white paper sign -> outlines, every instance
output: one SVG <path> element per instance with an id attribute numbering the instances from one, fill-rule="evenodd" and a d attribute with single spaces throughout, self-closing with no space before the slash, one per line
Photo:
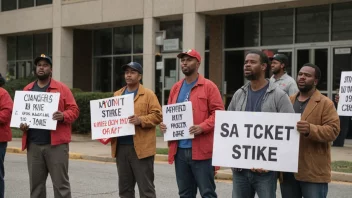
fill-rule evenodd
<path id="1" fill-rule="evenodd" d="M 178 140 L 185 139 L 194 139 L 194 134 L 190 135 L 189 130 L 190 127 L 193 126 L 193 116 L 192 103 L 190 102 L 182 102 L 184 103 L 179 103 L 170 105 L 166 105 L 162 107 L 163 113 L 163 123 L 167 126 L 167 130 L 165 134 L 164 135 L 164 141 Z"/>
<path id="2" fill-rule="evenodd" d="M 15 93 L 13 110 L 11 120 L 10 126 L 13 127 L 19 128 L 21 123 L 26 123 L 31 128 L 39 129 L 56 130 L 57 121 L 52 119 L 53 113 L 57 111 L 59 103 L 60 93 L 39 92 L 31 91 L 16 91 Z"/>
<path id="3" fill-rule="evenodd" d="M 300 118 L 300 114 L 288 113 L 274 113 L 252 112 L 220 111 L 216 111 L 215 122 L 213 155 L 212 162 L 213 166 L 218 166 L 240 168 L 248 169 L 255 168 L 261 168 L 274 171 L 294 172 L 298 172 L 299 134 L 296 129 L 296 125 Z"/>
<path id="4" fill-rule="evenodd" d="M 135 126 L 128 121 L 128 117 L 134 115 L 134 99 L 133 94 L 129 94 L 121 96 L 108 98 L 97 100 L 91 100 L 90 102 L 92 139 L 101 139 L 115 137 L 131 135 L 135 135 Z"/>
<path id="5" fill-rule="evenodd" d="M 352 72 L 350 71 L 348 72 L 341 72 L 341 76 L 339 94 L 339 101 L 337 111 L 339 116 L 352 116 Z"/>

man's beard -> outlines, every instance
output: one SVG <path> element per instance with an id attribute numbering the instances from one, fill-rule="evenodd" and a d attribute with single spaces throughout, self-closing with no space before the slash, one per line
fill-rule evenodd
<path id="1" fill-rule="evenodd" d="M 257 80 L 259 77 L 260 76 L 255 74 L 253 73 L 244 77 L 248 80 Z"/>
<path id="2" fill-rule="evenodd" d="M 40 75 L 36 74 L 37 78 L 40 80 L 44 80 L 48 79 L 51 75 L 51 73 L 47 73 L 43 75 Z"/>
<path id="3" fill-rule="evenodd" d="M 182 69 L 183 74 L 186 76 L 190 76 L 197 70 L 195 68 L 191 68 L 193 69 L 189 68 L 188 71 L 183 71 Z"/>
<path id="4" fill-rule="evenodd" d="M 298 87 L 300 91 L 300 92 L 305 93 L 307 93 L 313 89 L 314 89 L 315 86 L 313 84 L 309 85 L 306 84 L 304 87 L 299 87 L 298 85 Z"/>
<path id="5" fill-rule="evenodd" d="M 280 69 L 275 69 L 271 71 L 273 72 L 272 73 L 275 75 L 279 73 L 280 71 Z"/>

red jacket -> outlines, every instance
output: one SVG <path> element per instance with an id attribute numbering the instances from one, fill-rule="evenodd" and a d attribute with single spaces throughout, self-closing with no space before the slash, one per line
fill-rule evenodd
<path id="1" fill-rule="evenodd" d="M 199 125 L 203 129 L 203 133 L 196 136 L 192 141 L 192 160 L 204 160 L 212 158 L 215 117 L 215 110 L 224 110 L 224 107 L 220 92 L 216 85 L 211 81 L 205 78 L 199 74 L 198 81 L 192 89 L 190 95 L 190 101 L 192 102 L 193 114 L 194 125 Z M 168 104 L 175 104 L 177 100 L 179 93 L 183 83 L 184 79 L 176 83 L 171 89 Z M 169 141 L 169 155 L 168 160 L 171 165 L 173 163 L 175 154 L 177 153 L 178 141 Z"/>
<path id="2" fill-rule="evenodd" d="M 11 116 L 12 114 L 13 102 L 10 96 L 6 90 L 0 87 L 0 142 L 7 142 L 12 140 L 12 134 L 10 126 Z"/>
<path id="3" fill-rule="evenodd" d="M 46 92 L 54 92 L 52 93 L 59 92 L 60 94 L 59 104 L 58 111 L 63 112 L 64 116 L 64 120 L 61 122 L 57 121 L 57 127 L 55 131 L 51 131 L 51 145 L 57 145 L 71 142 L 71 124 L 78 118 L 79 114 L 79 109 L 74 98 L 70 89 L 64 84 L 53 79 L 52 78 L 50 84 Z M 26 142 L 27 144 L 27 132 L 23 132 L 22 141 L 22 150 L 25 150 L 27 147 Z M 28 91 L 32 90 L 34 85 L 36 81 L 27 85 L 24 89 L 24 91 Z"/>

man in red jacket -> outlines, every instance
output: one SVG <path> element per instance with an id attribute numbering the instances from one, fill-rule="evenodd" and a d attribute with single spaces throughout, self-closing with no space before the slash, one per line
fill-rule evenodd
<path id="1" fill-rule="evenodd" d="M 35 73 L 38 79 L 36 81 L 29 84 L 24 88 L 24 91 L 55 92 L 60 92 L 60 97 L 58 111 L 53 114 L 52 119 L 58 121 L 57 126 L 55 131 L 30 128 L 25 124 L 21 124 L 20 128 L 23 132 L 22 143 L 22 148 L 23 150 L 27 148 L 27 160 L 30 182 L 30 198 L 46 197 L 46 180 L 49 172 L 52 180 L 55 198 L 71 198 L 71 193 L 68 172 L 69 148 L 69 143 L 71 140 L 71 124 L 79 117 L 79 109 L 70 90 L 66 85 L 51 78 L 52 74 L 52 63 L 51 58 L 43 54 L 34 60 L 35 66 L 36 64 Z"/>
<path id="2" fill-rule="evenodd" d="M 7 142 L 12 140 L 12 134 L 10 126 L 11 117 L 13 105 L 13 102 L 10 96 L 6 90 L 1 87 L 5 84 L 5 79 L 3 78 L 1 74 L 0 75 L 0 198 L 4 198 L 4 186 L 5 188 L 4 179 L 5 174 L 4 169 L 4 160 L 6 152 L 7 144 Z"/>
<path id="3" fill-rule="evenodd" d="M 198 187 L 202 197 L 213 198 L 218 196 L 215 191 L 214 172 L 212 165 L 212 159 L 215 113 L 216 110 L 224 110 L 223 102 L 219 90 L 215 84 L 198 73 L 201 60 L 200 54 L 196 50 L 192 49 L 178 55 L 181 61 L 181 68 L 185 78 L 176 83 L 171 89 L 168 104 L 173 104 L 188 101 L 192 101 L 194 126 L 190 127 L 189 133 L 194 134 L 194 139 L 189 139 L 169 142 L 169 163 L 175 162 L 176 177 L 179 190 L 179 197 L 196 197 Z M 166 132 L 166 125 L 161 122 L 160 127 L 163 132 Z"/>

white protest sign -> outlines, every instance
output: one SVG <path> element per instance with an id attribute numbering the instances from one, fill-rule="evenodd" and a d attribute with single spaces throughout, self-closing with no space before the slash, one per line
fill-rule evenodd
<path id="1" fill-rule="evenodd" d="M 108 98 L 97 100 L 91 100 L 90 102 L 92 139 L 101 139 L 115 137 L 131 135 L 135 135 L 135 126 L 129 123 L 128 117 L 134 115 L 134 94 L 128 94 L 121 96 Z"/>
<path id="2" fill-rule="evenodd" d="M 213 155 L 212 162 L 213 166 L 218 166 L 240 168 L 248 169 L 255 168 L 261 168 L 273 171 L 298 172 L 299 134 L 296 129 L 296 125 L 300 118 L 300 114 L 288 113 L 275 113 L 253 112 L 225 111 L 216 111 L 215 119 L 214 140 Z"/>
<path id="3" fill-rule="evenodd" d="M 339 101 L 337 111 L 339 116 L 352 116 L 352 72 L 342 72 L 341 75 L 340 87 L 339 92 Z"/>
<path id="4" fill-rule="evenodd" d="M 15 93 L 13 110 L 11 120 L 10 126 L 13 127 L 19 128 L 21 123 L 26 123 L 31 128 L 39 129 L 56 130 L 57 121 L 52 119 L 53 113 L 58 110 L 59 101 L 60 97 L 60 93 L 39 92 L 31 91 L 16 91 Z"/>
<path id="5" fill-rule="evenodd" d="M 194 135 L 189 133 L 189 128 L 194 125 L 193 124 L 193 116 L 192 103 L 190 102 L 182 102 L 184 103 L 179 103 L 170 105 L 166 105 L 162 107 L 163 113 L 163 123 L 166 125 L 167 129 L 166 133 L 164 135 L 164 141 L 178 140 L 185 139 L 193 139 Z"/>

